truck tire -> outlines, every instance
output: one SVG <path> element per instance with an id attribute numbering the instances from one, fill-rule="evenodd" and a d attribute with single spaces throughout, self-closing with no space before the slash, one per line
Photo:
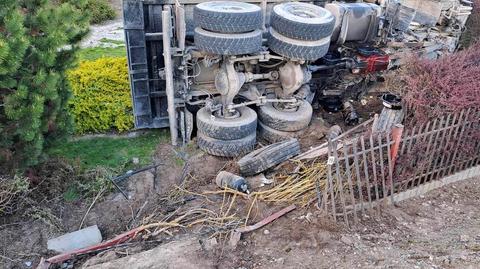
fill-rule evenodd
<path id="1" fill-rule="evenodd" d="M 313 110 L 312 106 L 306 100 L 301 100 L 301 104 L 296 111 L 285 111 L 279 110 L 274 107 L 273 103 L 268 103 L 263 106 L 260 106 L 258 110 L 258 117 L 260 122 L 269 127 L 279 131 L 283 131 L 290 132 L 299 131 L 307 128 L 312 118 Z"/>
<path id="2" fill-rule="evenodd" d="M 300 154 L 300 145 L 297 139 L 291 139 L 281 142 L 275 143 L 254 151 L 248 154 L 242 158 L 236 163 L 238 163 L 241 175 L 246 176 L 251 176 L 260 173 L 297 155 Z"/>
<path id="3" fill-rule="evenodd" d="M 292 59 L 305 60 L 314 61 L 326 55 L 328 51 L 330 44 L 330 37 L 326 37 L 322 39 L 314 41 L 309 41 L 294 39 L 281 35 L 271 27 L 269 29 L 268 40 L 269 48 L 274 52 L 285 57 Z"/>
<path id="4" fill-rule="evenodd" d="M 220 33 L 240 33 L 247 32 L 262 28 L 263 18 L 261 8 L 256 5 L 242 2 L 228 1 L 211 1 L 197 4 L 194 8 L 193 14 L 195 25 L 204 29 Z"/>
<path id="5" fill-rule="evenodd" d="M 223 140 L 231 140 L 240 139 L 255 133 L 257 125 L 257 115 L 255 111 L 248 107 L 241 107 L 236 109 L 240 115 L 236 118 L 229 118 L 227 119 L 219 117 L 215 117 L 210 110 L 205 107 L 199 110 L 196 115 L 196 120 L 198 131 L 208 137 Z"/>
<path id="6" fill-rule="evenodd" d="M 255 30 L 250 32 L 233 34 L 218 33 L 205 30 L 198 27 L 195 29 L 194 38 L 195 46 L 204 51 L 212 54 L 223 55 L 237 55 L 254 53 L 260 51 L 262 47 L 262 32 L 259 30 Z"/>
<path id="7" fill-rule="evenodd" d="M 255 132 L 248 136 L 240 139 L 232 140 L 225 140 L 215 139 L 207 136 L 199 132 L 197 135 L 197 143 L 200 149 L 210 154 L 215 156 L 226 157 L 236 157 L 253 151 L 256 141 L 256 134 Z"/>
<path id="8" fill-rule="evenodd" d="M 259 137 L 270 143 L 275 143 L 283 141 L 294 138 L 298 138 L 304 134 L 306 129 L 302 130 L 293 132 L 282 131 L 276 130 L 272 128 L 265 125 L 259 121 L 258 124 L 258 133 Z"/>
<path id="9" fill-rule="evenodd" d="M 319 40 L 332 35 L 335 23 L 335 18 L 331 12 L 321 7 L 307 3 L 297 2 L 287 2 L 274 6 L 271 15 L 271 20 L 270 25 L 280 34 L 290 38 L 309 41 Z"/>

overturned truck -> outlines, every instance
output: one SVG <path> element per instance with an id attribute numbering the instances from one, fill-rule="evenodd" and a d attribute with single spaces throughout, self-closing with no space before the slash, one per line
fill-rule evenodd
<path id="1" fill-rule="evenodd" d="M 352 3 L 325 1 L 309 1 L 289 2 L 273 0 L 226 1 L 168 0 L 125 0 L 123 4 L 125 34 L 136 128 L 170 128 L 171 144 L 188 143 L 196 129 L 198 147 L 210 154 L 218 156 L 235 157 L 253 150 L 258 134 L 270 142 L 296 136 L 309 125 L 313 112 L 311 102 L 321 100 L 325 108 L 335 111 L 346 98 L 358 98 L 369 89 L 363 85 L 376 81 L 379 73 L 397 64 L 399 59 L 392 61 L 391 56 L 411 48 L 420 51 L 429 49 L 424 44 L 441 38 L 430 36 L 432 27 L 452 38 L 455 47 L 471 8 L 468 1 L 451 0 L 435 1 L 370 1 L 363 3 Z M 438 15 L 420 9 L 426 2 L 436 3 Z M 450 51 L 452 45 L 448 46 L 440 42 L 435 51 Z M 422 27 L 428 28 L 427 35 L 415 33 Z M 458 29 L 450 33 L 447 29 Z M 432 53 L 431 49 L 424 53 Z"/>

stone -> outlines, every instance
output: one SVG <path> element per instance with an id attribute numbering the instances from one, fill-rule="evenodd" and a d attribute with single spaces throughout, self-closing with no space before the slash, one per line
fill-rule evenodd
<path id="1" fill-rule="evenodd" d="M 466 235 L 460 235 L 460 242 L 464 243 L 469 242 L 469 237 Z"/>
<path id="2" fill-rule="evenodd" d="M 266 235 L 270 234 L 269 230 L 265 230 L 262 232 Z"/>
<path id="3" fill-rule="evenodd" d="M 217 240 L 214 236 L 213 238 L 207 239 L 203 241 L 203 246 L 206 251 L 210 251 L 214 249 L 218 244 Z"/>

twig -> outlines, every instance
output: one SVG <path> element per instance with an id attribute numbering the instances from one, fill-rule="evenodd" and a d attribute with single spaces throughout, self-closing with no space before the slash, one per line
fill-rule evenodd
<path id="1" fill-rule="evenodd" d="M 83 217 L 79 227 L 78 230 L 82 229 L 82 227 L 87 216 L 94 205 L 99 197 L 102 195 L 105 190 L 105 188 L 103 188 L 103 189 L 99 191 L 99 192 L 96 196 L 87 210 L 84 216 Z"/>

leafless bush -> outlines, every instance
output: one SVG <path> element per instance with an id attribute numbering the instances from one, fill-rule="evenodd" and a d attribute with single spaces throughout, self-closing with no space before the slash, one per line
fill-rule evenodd
<path id="1" fill-rule="evenodd" d="M 14 212 L 19 206 L 21 202 L 23 197 L 28 193 L 29 186 L 29 182 L 27 178 L 15 175 L 17 176 L 11 177 L 0 177 L 0 215 L 10 214 Z"/>

